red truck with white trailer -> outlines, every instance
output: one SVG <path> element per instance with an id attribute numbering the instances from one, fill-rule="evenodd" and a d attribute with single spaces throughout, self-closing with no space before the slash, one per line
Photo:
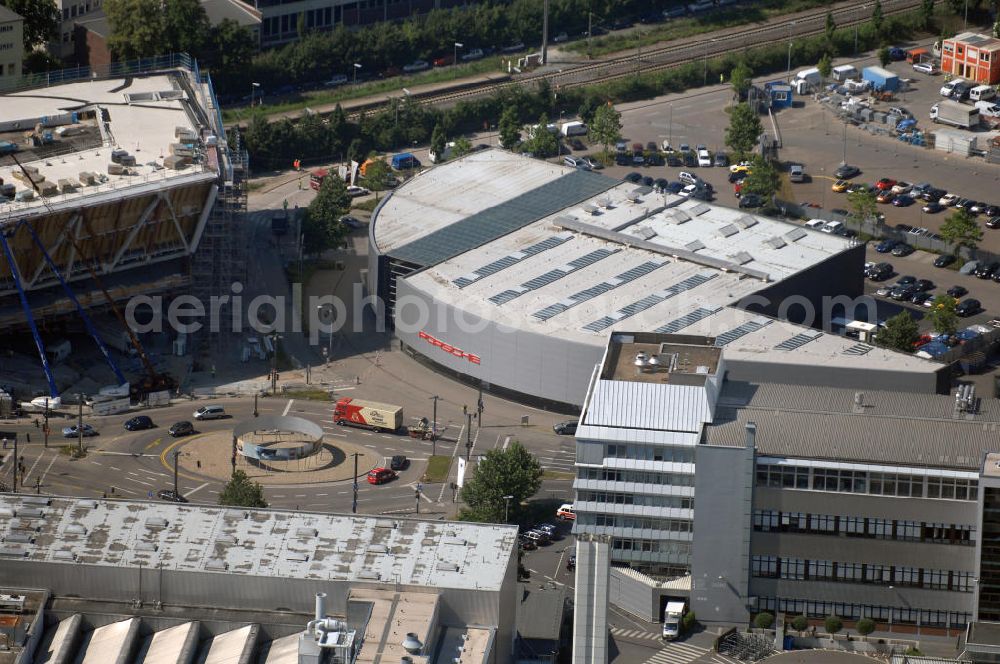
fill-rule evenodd
<path id="1" fill-rule="evenodd" d="M 371 429 L 376 432 L 383 431 L 396 431 L 403 425 L 403 407 L 353 398 L 346 397 L 338 400 L 335 405 L 333 413 L 333 419 L 335 423 L 341 426 L 349 425 Z"/>

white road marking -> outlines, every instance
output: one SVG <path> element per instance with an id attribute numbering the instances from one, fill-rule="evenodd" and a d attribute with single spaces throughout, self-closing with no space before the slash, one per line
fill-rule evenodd
<path id="1" fill-rule="evenodd" d="M 288 403 L 287 403 L 283 413 L 282 412 L 282 416 L 287 416 L 290 410 L 293 403 L 294 403 L 294 399 L 289 399 Z"/>
<path id="2" fill-rule="evenodd" d="M 121 469 L 113 466 L 110 467 L 110 468 L 115 471 L 121 472 Z"/>
<path id="3" fill-rule="evenodd" d="M 326 493 L 317 493 L 316 496 L 319 497 L 324 497 L 329 495 Z"/>
<path id="4" fill-rule="evenodd" d="M 207 482 L 189 491 L 188 493 L 184 494 L 184 498 L 189 498 L 195 493 L 208 486 L 209 486 L 209 482 Z"/>
<path id="5" fill-rule="evenodd" d="M 101 466 L 102 464 L 99 462 L 91 460 L 90 463 Z"/>
<path id="6" fill-rule="evenodd" d="M 58 457 L 57 453 L 51 460 L 45 471 L 43 473 L 41 477 L 41 482 L 44 482 L 46 476 Z"/>
<path id="7" fill-rule="evenodd" d="M 136 479 L 129 477 L 123 477 L 122 479 L 129 481 L 131 481 L 147 486 L 153 486 L 153 484 L 151 483 Z"/>
<path id="8" fill-rule="evenodd" d="M 502 450 L 506 451 L 507 450 L 511 441 L 511 437 L 507 436 L 503 444 Z"/>

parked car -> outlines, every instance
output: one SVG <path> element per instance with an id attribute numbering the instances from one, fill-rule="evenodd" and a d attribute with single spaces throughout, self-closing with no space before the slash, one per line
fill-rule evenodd
<path id="1" fill-rule="evenodd" d="M 575 551 L 570 553 L 567 559 L 566 565 L 566 569 L 570 571 L 575 570 L 576 564 L 576 555 Z"/>
<path id="2" fill-rule="evenodd" d="M 157 496 L 159 499 L 171 502 L 184 503 L 188 503 L 189 501 L 186 497 L 172 490 L 166 489 L 162 489 L 157 492 Z"/>
<path id="3" fill-rule="evenodd" d="M 168 430 L 169 435 L 173 437 L 179 437 L 193 434 L 195 430 L 191 422 L 187 421 L 180 421 L 171 425 Z"/>
<path id="4" fill-rule="evenodd" d="M 894 267 L 889 263 L 885 262 L 881 262 L 876 264 L 868 270 L 866 272 L 866 276 L 873 281 L 882 281 L 891 277 L 894 272 Z"/>
<path id="5" fill-rule="evenodd" d="M 926 213 L 933 214 L 937 213 L 943 210 L 945 208 L 941 204 L 936 201 L 932 201 L 927 203 L 922 207 L 922 211 Z"/>
<path id="6" fill-rule="evenodd" d="M 882 191 L 891 190 L 894 185 L 898 184 L 896 180 L 889 178 L 882 178 L 875 182 L 875 189 Z"/>
<path id="7" fill-rule="evenodd" d="M 887 238 L 882 240 L 877 244 L 875 248 L 876 252 L 881 253 L 887 253 L 891 252 L 898 242 L 897 240 Z"/>
<path id="8" fill-rule="evenodd" d="M 973 275 L 981 279 L 988 279 L 998 270 L 1000 270 L 1000 262 L 993 261 L 989 263 L 983 263 L 974 271 Z"/>
<path id="9" fill-rule="evenodd" d="M 390 470 L 396 471 L 405 470 L 409 465 L 409 459 L 404 455 L 393 455 L 390 460 Z"/>
<path id="10" fill-rule="evenodd" d="M 460 56 L 460 60 L 468 62 L 481 59 L 486 56 L 482 48 L 474 48 L 467 51 L 467 52 Z"/>
<path id="11" fill-rule="evenodd" d="M 62 435 L 67 438 L 73 438 L 77 437 L 82 433 L 82 437 L 90 437 L 99 435 L 99 432 L 93 428 L 90 424 L 84 424 L 79 428 L 75 424 L 62 428 Z"/>
<path id="12" fill-rule="evenodd" d="M 980 261 L 975 260 L 971 260 L 962 265 L 962 266 L 959 270 L 959 274 L 970 275 L 974 273 L 981 265 Z"/>
<path id="13" fill-rule="evenodd" d="M 703 146 L 699 146 L 697 151 L 698 165 L 700 167 L 711 167 L 713 163 L 709 151 Z"/>
<path id="14" fill-rule="evenodd" d="M 938 73 L 938 70 L 933 63 L 929 62 L 923 62 L 919 63 L 915 63 L 913 66 L 914 71 L 928 75 L 934 75 Z"/>
<path id="15" fill-rule="evenodd" d="M 560 32 L 552 38 L 553 43 L 562 43 L 567 42 L 569 38 L 567 32 Z"/>
<path id="16" fill-rule="evenodd" d="M 956 256 L 948 254 L 944 254 L 935 259 L 933 264 L 935 267 L 942 268 L 947 267 L 956 261 Z"/>
<path id="17" fill-rule="evenodd" d="M 885 190 L 880 190 L 876 196 L 877 203 L 883 204 L 887 204 L 891 203 L 895 196 L 889 189 L 883 189 Z"/>
<path id="18" fill-rule="evenodd" d="M 982 310 L 982 305 L 977 299 L 969 298 L 959 302 L 956 306 L 955 313 L 961 317 L 967 317 L 975 314 Z"/>
<path id="19" fill-rule="evenodd" d="M 954 194 L 945 194 L 938 201 L 941 206 L 947 207 L 954 206 L 959 201 L 960 197 Z"/>
<path id="20" fill-rule="evenodd" d="M 940 204 L 940 199 L 946 195 L 947 195 L 947 191 L 937 188 L 932 187 L 927 189 L 922 193 L 921 198 L 926 201 L 931 202 L 936 202 Z"/>
<path id="21" fill-rule="evenodd" d="M 637 172 L 632 172 L 627 174 L 624 179 L 629 182 L 634 184 L 639 183 L 642 179 L 642 174 Z"/>
<path id="22" fill-rule="evenodd" d="M 986 228 L 995 229 L 1000 228 L 1000 216 L 994 217 L 989 219 L 985 224 Z"/>
<path id="23" fill-rule="evenodd" d="M 932 294 L 925 291 L 917 291 L 910 299 L 910 303 L 920 306 L 924 306 L 928 302 L 934 299 L 934 297 Z"/>
<path id="24" fill-rule="evenodd" d="M 764 204 L 764 200 L 759 195 L 752 193 L 748 193 L 740 197 L 739 204 L 739 208 L 748 209 L 753 209 L 762 207 Z"/>
<path id="25" fill-rule="evenodd" d="M 914 248 L 910 245 L 904 242 L 899 242 L 892 248 L 891 252 L 893 256 L 902 257 L 906 256 L 914 252 Z"/>
<path id="26" fill-rule="evenodd" d="M 414 73 L 422 71 L 429 69 L 431 65 L 427 61 L 421 60 L 417 60 L 409 64 L 403 66 L 403 73 Z"/>
<path id="27" fill-rule="evenodd" d="M 895 196 L 892 200 L 892 205 L 896 207 L 907 207 L 913 204 L 914 200 L 909 194 L 904 194 Z"/>
<path id="28" fill-rule="evenodd" d="M 575 435 L 579 421 L 565 421 L 556 424 L 553 427 L 554 432 L 560 435 Z"/>
<path id="29" fill-rule="evenodd" d="M 374 485 L 381 485 L 397 478 L 397 473 L 389 468 L 379 467 L 369 471 L 366 478 L 368 483 Z"/>
<path id="30" fill-rule="evenodd" d="M 155 427 L 155 424 L 149 416 L 141 415 L 127 420 L 124 424 L 124 428 L 129 431 L 134 431 L 151 429 Z"/>
<path id="31" fill-rule="evenodd" d="M 361 221 L 355 217 L 351 215 L 345 215 L 340 218 L 340 223 L 348 228 L 354 230 L 359 229 L 364 225 Z"/>
<path id="32" fill-rule="evenodd" d="M 847 180 L 840 179 L 835 181 L 833 185 L 831 186 L 831 190 L 835 192 L 840 193 L 846 192 L 851 185 Z"/>
<path id="33" fill-rule="evenodd" d="M 959 285 L 955 285 L 947 290 L 946 293 L 951 296 L 955 298 L 960 298 L 968 294 L 968 290 L 964 287 Z"/>
<path id="34" fill-rule="evenodd" d="M 537 549 L 538 545 L 531 539 L 527 538 L 525 534 L 523 533 L 518 535 L 518 541 L 521 549 L 528 551 L 532 551 Z"/>
<path id="35" fill-rule="evenodd" d="M 719 167 L 724 167 L 728 166 L 729 161 L 727 153 L 722 152 L 716 152 L 714 156 L 714 166 Z"/>
<path id="36" fill-rule="evenodd" d="M 702 181 L 700 177 L 689 172 L 683 171 L 678 173 L 678 180 L 683 183 L 687 185 L 696 184 Z"/>
<path id="37" fill-rule="evenodd" d="M 851 179 L 861 174 L 861 171 L 858 167 L 846 164 L 843 164 L 838 167 L 834 173 L 834 177 L 838 179 Z"/>

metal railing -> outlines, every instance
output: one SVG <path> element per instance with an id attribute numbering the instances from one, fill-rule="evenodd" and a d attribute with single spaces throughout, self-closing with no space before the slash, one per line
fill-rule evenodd
<path id="1" fill-rule="evenodd" d="M 105 65 L 73 67 L 22 76 L 10 86 L 3 89 L 4 94 L 29 89 L 52 86 L 80 80 L 114 78 L 163 70 L 183 68 L 194 73 L 198 73 L 197 60 L 185 53 L 174 53 L 145 58 L 110 63 Z"/>

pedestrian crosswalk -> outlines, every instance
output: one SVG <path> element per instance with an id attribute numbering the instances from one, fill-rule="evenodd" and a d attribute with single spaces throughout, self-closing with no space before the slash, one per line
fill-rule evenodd
<path id="1" fill-rule="evenodd" d="M 659 651 L 646 660 L 646 664 L 688 664 L 698 659 L 707 653 L 708 649 L 703 648 L 683 643 L 665 643 Z"/>
<path id="2" fill-rule="evenodd" d="M 661 633 L 650 632 L 634 629 L 625 629 L 617 627 L 611 627 L 609 631 L 610 631 L 612 635 L 624 638 L 636 639 L 661 640 Z"/>

